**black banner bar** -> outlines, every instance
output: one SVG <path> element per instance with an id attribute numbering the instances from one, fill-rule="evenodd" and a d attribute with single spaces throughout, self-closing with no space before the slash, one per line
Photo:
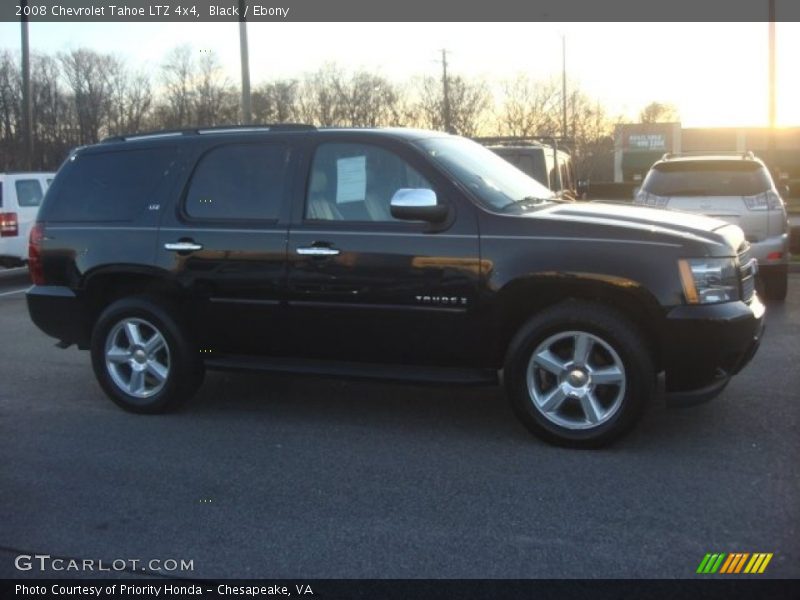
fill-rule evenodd
<path id="1" fill-rule="evenodd" d="M 287 21 L 310 22 L 473 22 L 534 21 L 538 22 L 621 21 L 697 21 L 709 22 L 732 21 L 768 21 L 768 1 L 733 2 L 728 0 L 493 0 L 489 2 L 432 2 L 428 0 L 405 0 L 401 2 L 379 2 L 369 0 L 244 0 L 241 9 L 239 0 L 71 0 L 29 0 L 25 8 L 20 0 L 4 0 L 0 5 L 0 21 L 19 21 L 25 12 L 31 22 L 228 22 L 243 20 L 255 22 L 278 22 Z M 800 3 L 795 0 L 778 0 L 775 19 L 779 21 L 800 21 Z"/>
<path id="2" fill-rule="evenodd" d="M 796 600 L 800 595 L 800 583 L 796 580 L 779 580 L 733 577 L 724 579 L 670 580 L 322 580 L 300 580 L 202 581 L 146 579 L 3 580 L 0 586 L 0 598 L 46 598 L 59 599 L 96 598 L 204 598 L 208 599 L 237 598 L 285 598 L 323 600 L 483 600 L 494 598 L 505 600 L 567 600 L 571 599 L 630 600 L 677 600 L 701 598 L 705 600 Z"/>

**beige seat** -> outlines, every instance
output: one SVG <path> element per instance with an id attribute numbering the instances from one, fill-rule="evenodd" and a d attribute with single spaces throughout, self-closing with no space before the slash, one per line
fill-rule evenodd
<path id="1" fill-rule="evenodd" d="M 312 173 L 308 204 L 306 208 L 306 218 L 313 220 L 342 220 L 342 216 L 337 207 L 327 197 L 327 177 L 323 171 L 316 170 Z"/>
<path id="2" fill-rule="evenodd" d="M 365 207 L 371 221 L 391 221 L 395 219 L 392 216 L 388 199 L 373 191 L 367 191 L 365 199 Z"/>

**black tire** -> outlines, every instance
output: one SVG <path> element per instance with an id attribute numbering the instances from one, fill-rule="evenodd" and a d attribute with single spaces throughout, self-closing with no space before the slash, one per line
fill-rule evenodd
<path id="1" fill-rule="evenodd" d="M 552 444 L 578 448 L 595 448 L 607 445 L 618 439 L 634 425 L 653 396 L 655 388 L 655 371 L 648 344 L 635 326 L 619 312 L 605 305 L 579 300 L 568 300 L 544 310 L 525 323 L 510 343 L 504 367 L 504 381 L 508 397 L 517 416 L 533 434 Z M 560 344 L 568 357 L 570 340 L 575 340 L 572 352 L 577 355 L 577 338 L 586 333 L 591 350 L 583 368 L 589 375 L 577 373 L 577 382 L 587 384 L 582 388 L 567 388 L 591 390 L 592 405 L 604 409 L 593 413 L 606 415 L 592 425 L 582 402 L 577 396 L 567 395 L 560 405 L 562 413 L 551 411 L 549 417 L 534 399 L 534 394 L 543 395 L 539 388 L 545 385 L 544 380 L 551 378 L 553 386 L 545 392 L 549 393 L 566 382 L 571 385 L 575 366 L 570 367 L 562 374 L 570 376 L 562 379 L 536 364 L 531 365 L 532 354 L 543 345 L 555 339 L 551 354 L 555 356 Z M 621 375 L 619 384 L 601 384 L 591 382 L 592 372 L 598 377 L 599 369 L 614 368 Z M 536 391 L 529 391 L 529 365 L 532 373 L 531 381 Z M 565 359 L 563 364 L 569 364 L 572 359 Z M 567 426 L 553 419 L 568 422 Z"/>
<path id="2" fill-rule="evenodd" d="M 166 302 L 147 296 L 135 296 L 117 300 L 104 310 L 94 325 L 91 342 L 91 353 L 93 369 L 99 384 L 112 401 L 129 412 L 152 414 L 168 412 L 176 409 L 193 396 L 203 379 L 204 369 L 196 346 L 188 334 L 188 328 L 176 317 L 179 313 Z M 160 380 L 150 373 L 150 361 L 148 356 L 141 358 L 144 348 L 138 356 L 144 361 L 137 369 L 143 371 L 141 394 L 150 394 L 145 397 L 140 397 L 123 389 L 118 382 L 133 373 L 133 358 L 114 366 L 107 366 L 106 355 L 107 344 L 113 344 L 112 340 L 130 340 L 129 334 L 125 333 L 124 323 L 132 323 L 142 336 L 142 340 L 155 340 L 154 331 L 161 335 L 162 342 L 156 358 L 157 368 L 167 364 L 166 376 Z M 131 344 L 126 350 L 135 355 L 131 348 L 140 348 Z M 147 382 L 152 384 L 147 391 Z"/>
<path id="3" fill-rule="evenodd" d="M 772 302 L 782 302 L 786 300 L 788 289 L 788 269 L 785 271 L 780 271 L 773 273 L 762 274 L 762 281 L 765 299 Z"/>

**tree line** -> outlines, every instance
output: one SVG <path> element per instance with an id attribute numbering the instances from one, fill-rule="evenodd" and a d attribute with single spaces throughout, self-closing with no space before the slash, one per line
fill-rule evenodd
<path id="1" fill-rule="evenodd" d="M 152 130 L 237 124 L 241 122 L 240 89 L 226 74 L 214 53 L 194 51 L 190 46 L 179 46 L 168 52 L 156 70 L 148 71 L 134 68 L 117 56 L 81 47 L 56 54 L 32 54 L 31 73 L 34 148 L 32 159 L 33 170 L 55 170 L 74 146 L 94 143 L 108 136 Z M 296 77 L 263 82 L 251 88 L 252 122 L 256 124 L 298 122 L 324 126 L 368 127 L 399 126 L 445 130 L 443 82 L 439 77 L 423 76 L 399 83 L 368 70 L 346 70 L 332 63 Z M 456 74 L 447 78 L 450 130 L 464 136 L 562 136 L 562 99 L 560 81 L 537 81 L 524 74 L 495 85 Z M 611 179 L 613 164 L 613 127 L 619 120 L 610 117 L 602 106 L 575 87 L 568 96 L 567 136 L 572 138 L 577 169 L 583 178 Z M 19 55 L 6 49 L 0 53 L 0 172 L 26 168 L 23 131 L 22 86 Z"/>

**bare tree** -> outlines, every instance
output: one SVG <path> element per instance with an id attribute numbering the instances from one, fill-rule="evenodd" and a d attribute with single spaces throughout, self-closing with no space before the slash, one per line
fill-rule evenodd
<path id="1" fill-rule="evenodd" d="M 183 45 L 175 48 L 168 52 L 161 66 L 161 80 L 163 87 L 163 98 L 164 102 L 159 108 L 161 126 L 169 128 L 176 128 L 188 126 L 193 122 L 194 116 L 192 110 L 194 103 L 194 85 L 196 74 L 196 68 L 192 48 L 188 45 Z"/>
<path id="2" fill-rule="evenodd" d="M 448 77 L 448 85 L 451 126 L 456 133 L 471 137 L 477 136 L 485 125 L 485 119 L 488 113 L 491 97 L 487 86 L 484 82 L 467 80 L 460 76 Z M 444 130 L 444 99 L 441 81 L 437 78 L 424 77 L 419 84 L 419 98 L 417 102 L 418 116 L 421 125 L 438 130 Z"/>
<path id="3" fill-rule="evenodd" d="M 397 108 L 399 93 L 396 87 L 382 76 L 364 71 L 358 71 L 348 78 L 336 81 L 337 104 L 339 111 L 339 120 L 343 125 L 355 127 L 374 127 L 384 125 L 394 124 L 398 121 Z"/>
<path id="4" fill-rule="evenodd" d="M 216 55 L 206 52 L 200 59 L 197 68 L 196 82 L 193 89 L 194 109 L 194 122 L 199 126 L 212 126 L 222 124 L 234 124 L 238 122 L 238 97 L 231 84 L 229 79 L 225 77 Z"/>
<path id="5" fill-rule="evenodd" d="M 257 86 L 252 93 L 253 115 L 256 123 L 284 123 L 298 120 L 298 93 L 299 83 L 295 80 L 279 80 Z"/>
<path id="6" fill-rule="evenodd" d="M 614 142 L 613 137 L 614 125 L 622 121 L 621 116 L 614 119 L 609 116 L 599 101 L 593 101 L 581 91 L 575 89 L 570 100 L 570 136 L 573 140 L 573 154 L 576 171 L 580 178 L 586 179 L 610 181 L 613 177 Z"/>
<path id="7" fill-rule="evenodd" d="M 303 79 L 298 96 L 298 103 L 299 115 L 304 122 L 324 126 L 333 126 L 340 125 L 341 110 L 339 104 L 339 96 L 336 90 L 343 85 L 342 81 L 345 76 L 339 67 L 332 63 L 328 63 L 314 73 L 307 74 Z"/>
<path id="8" fill-rule="evenodd" d="M 667 103 L 652 102 L 643 108 L 639 115 L 641 123 L 653 123 L 676 122 L 679 120 L 678 112 L 675 106 Z"/>
<path id="9" fill-rule="evenodd" d="M 97 142 L 107 118 L 111 95 L 110 79 L 116 64 L 114 58 L 109 55 L 101 54 L 89 49 L 79 48 L 66 53 L 60 53 L 58 57 L 64 77 L 70 89 L 77 119 L 79 143 L 88 144 Z"/>
<path id="10" fill-rule="evenodd" d="M 51 56 L 35 54 L 32 58 L 32 107 L 34 118 L 34 161 L 36 168 L 46 169 L 58 164 L 66 155 L 71 147 L 79 143 L 80 137 L 73 103 L 61 85 L 61 69 L 58 61 Z"/>
<path id="11" fill-rule="evenodd" d="M 109 78 L 110 87 L 109 120 L 108 126 L 110 134 L 118 134 L 139 132 L 146 128 L 153 105 L 153 94 L 150 79 L 146 72 L 140 71 L 135 73 L 128 70 L 123 61 L 115 58 L 115 66 Z"/>
<path id="12" fill-rule="evenodd" d="M 96 141 L 102 134 L 239 122 L 238 90 L 224 74 L 215 55 L 196 55 L 189 45 L 171 50 L 165 57 L 155 82 L 146 72 L 134 72 L 119 58 L 84 49 L 54 55 L 34 55 L 32 66 L 32 95 L 35 129 L 35 160 L 38 168 L 52 169 L 58 166 L 72 146 Z M 378 73 L 365 70 L 347 71 L 330 62 L 298 79 L 283 79 L 262 83 L 253 90 L 254 118 L 263 123 L 300 121 L 326 126 L 418 126 L 444 129 L 442 81 L 438 78 L 426 77 L 399 84 Z M 560 134 L 560 90 L 556 81 L 534 81 L 523 75 L 501 83 L 499 96 L 494 99 L 486 82 L 452 75 L 448 78 L 451 123 L 456 132 L 468 136 L 499 134 L 519 136 Z M 570 126 L 575 160 L 580 176 L 611 179 L 613 164 L 612 120 L 597 101 L 591 101 L 575 85 L 569 102 Z M 21 90 L 19 55 L 0 50 L 0 169 L 18 168 L 21 145 Z M 642 110 L 643 119 L 659 120 L 675 118 L 673 106 L 654 103 Z"/>
<path id="13" fill-rule="evenodd" d="M 524 74 L 519 74 L 513 79 L 502 82 L 503 98 L 499 108 L 498 123 L 501 132 L 506 135 L 523 137 L 541 135 L 557 135 L 559 126 L 561 93 L 557 82 L 553 80 L 545 81 L 534 81 Z"/>
<path id="14" fill-rule="evenodd" d="M 18 131 L 21 107 L 21 78 L 18 58 L 8 50 L 4 50 L 0 55 L 0 136 L 5 140 L 9 140 L 15 137 Z"/>

